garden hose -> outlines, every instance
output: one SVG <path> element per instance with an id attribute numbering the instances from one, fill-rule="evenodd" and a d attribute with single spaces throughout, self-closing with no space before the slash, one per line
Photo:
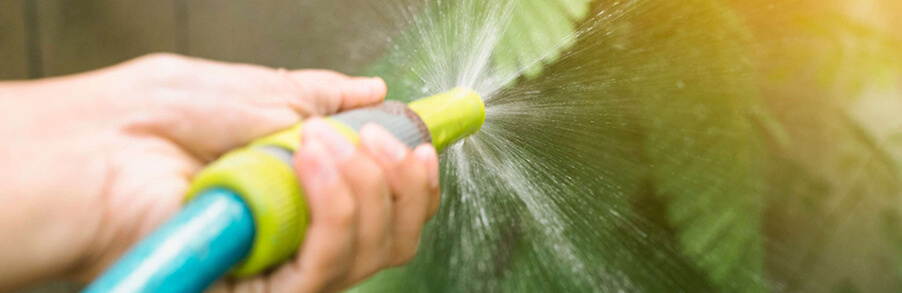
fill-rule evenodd
<path id="1" fill-rule="evenodd" d="M 200 292 L 227 272 L 237 278 L 252 276 L 278 265 L 294 255 L 302 242 L 310 218 L 303 192 L 292 167 L 293 152 L 299 148 L 302 128 L 300 124 L 289 129 L 258 140 L 243 148 L 232 151 L 207 167 L 194 178 L 185 199 L 186 206 L 163 226 L 135 246 L 85 290 L 85 292 Z M 373 123 L 381 125 L 411 148 L 431 142 L 439 152 L 455 142 L 477 132 L 485 121 L 485 108 L 480 96 L 471 89 L 458 88 L 407 104 L 388 101 L 373 107 L 344 112 L 326 119 L 337 131 L 356 144 L 357 133 L 364 124 Z"/>

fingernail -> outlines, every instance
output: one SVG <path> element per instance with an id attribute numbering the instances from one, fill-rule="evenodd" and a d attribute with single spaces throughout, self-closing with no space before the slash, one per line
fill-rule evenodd
<path id="1" fill-rule="evenodd" d="M 394 164 L 398 163 L 406 157 L 408 150 L 407 146 L 395 138 L 395 137 L 382 127 L 374 124 L 367 124 L 362 127 L 360 134 L 360 138 L 364 146 L 377 156 L 385 163 Z"/>
<path id="2" fill-rule="evenodd" d="M 326 186 L 333 184 L 338 177 L 338 172 L 334 163 L 330 158 L 327 149 L 318 138 L 311 138 L 304 142 L 301 151 L 308 155 L 311 165 L 305 166 L 299 170 L 312 179 L 305 183 L 309 186 L 305 186 L 311 190 L 321 190 Z"/>
<path id="3" fill-rule="evenodd" d="M 302 131 L 302 135 L 304 140 L 311 138 L 318 140 L 336 162 L 342 162 L 348 159 L 353 155 L 355 148 L 353 144 L 345 137 L 341 134 L 331 125 L 323 119 L 315 118 L 305 123 Z"/>
<path id="4" fill-rule="evenodd" d="M 429 176 L 429 183 L 432 188 L 438 188 L 439 184 L 439 172 L 438 159 L 436 151 L 434 147 L 430 144 L 425 144 L 418 147 L 414 150 L 414 155 L 422 162 L 426 165 Z"/>

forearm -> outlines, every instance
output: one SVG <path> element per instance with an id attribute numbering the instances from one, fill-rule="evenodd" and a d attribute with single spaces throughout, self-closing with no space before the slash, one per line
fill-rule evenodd
<path id="1" fill-rule="evenodd" d="M 43 280 L 60 277 L 69 273 L 79 261 L 79 251 L 84 251 L 81 247 L 86 242 L 73 232 L 79 230 L 80 224 L 76 221 L 68 221 L 64 219 L 63 214 L 59 209 L 48 207 L 48 203 L 43 200 L 31 200 L 24 196 L 12 196 L 5 194 L 0 200 L 3 207 L 0 211 L 0 232 L 3 236 L 0 246 L 0 277 L 0 291 L 11 289 Z"/>
<path id="2" fill-rule="evenodd" d="M 88 204 L 82 196 L 91 187 L 88 178 L 102 172 L 95 164 L 84 164 L 78 153 L 81 147 L 76 143 L 68 143 L 64 140 L 53 140 L 41 124 L 48 124 L 50 119 L 35 108 L 41 86 L 57 86 L 46 82 L 0 83 L 0 115 L 6 118 L 0 129 L 0 177 L 0 252 L 0 290 L 10 289 L 37 281 L 61 276 L 74 269 L 94 234 L 89 230 L 96 226 L 97 219 L 89 219 Z M 67 144 L 63 151 L 48 151 L 49 147 Z"/>

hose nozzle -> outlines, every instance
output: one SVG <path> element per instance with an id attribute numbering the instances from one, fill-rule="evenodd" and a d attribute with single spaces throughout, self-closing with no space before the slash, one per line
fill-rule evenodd
<path id="1" fill-rule="evenodd" d="M 456 88 L 449 91 L 415 101 L 409 104 L 409 108 L 418 114 L 428 129 L 434 146 L 440 152 L 448 146 L 479 131 L 485 120 L 485 107 L 480 95 L 471 89 L 463 88 Z"/>

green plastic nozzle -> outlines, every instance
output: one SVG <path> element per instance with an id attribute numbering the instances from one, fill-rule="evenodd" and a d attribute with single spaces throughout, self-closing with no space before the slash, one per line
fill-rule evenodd
<path id="1" fill-rule="evenodd" d="M 434 146 L 440 152 L 448 146 L 479 131 L 485 120 L 485 107 L 480 95 L 471 89 L 463 88 L 455 88 L 455 89 L 410 103 L 409 108 L 418 114 L 428 129 Z"/>

